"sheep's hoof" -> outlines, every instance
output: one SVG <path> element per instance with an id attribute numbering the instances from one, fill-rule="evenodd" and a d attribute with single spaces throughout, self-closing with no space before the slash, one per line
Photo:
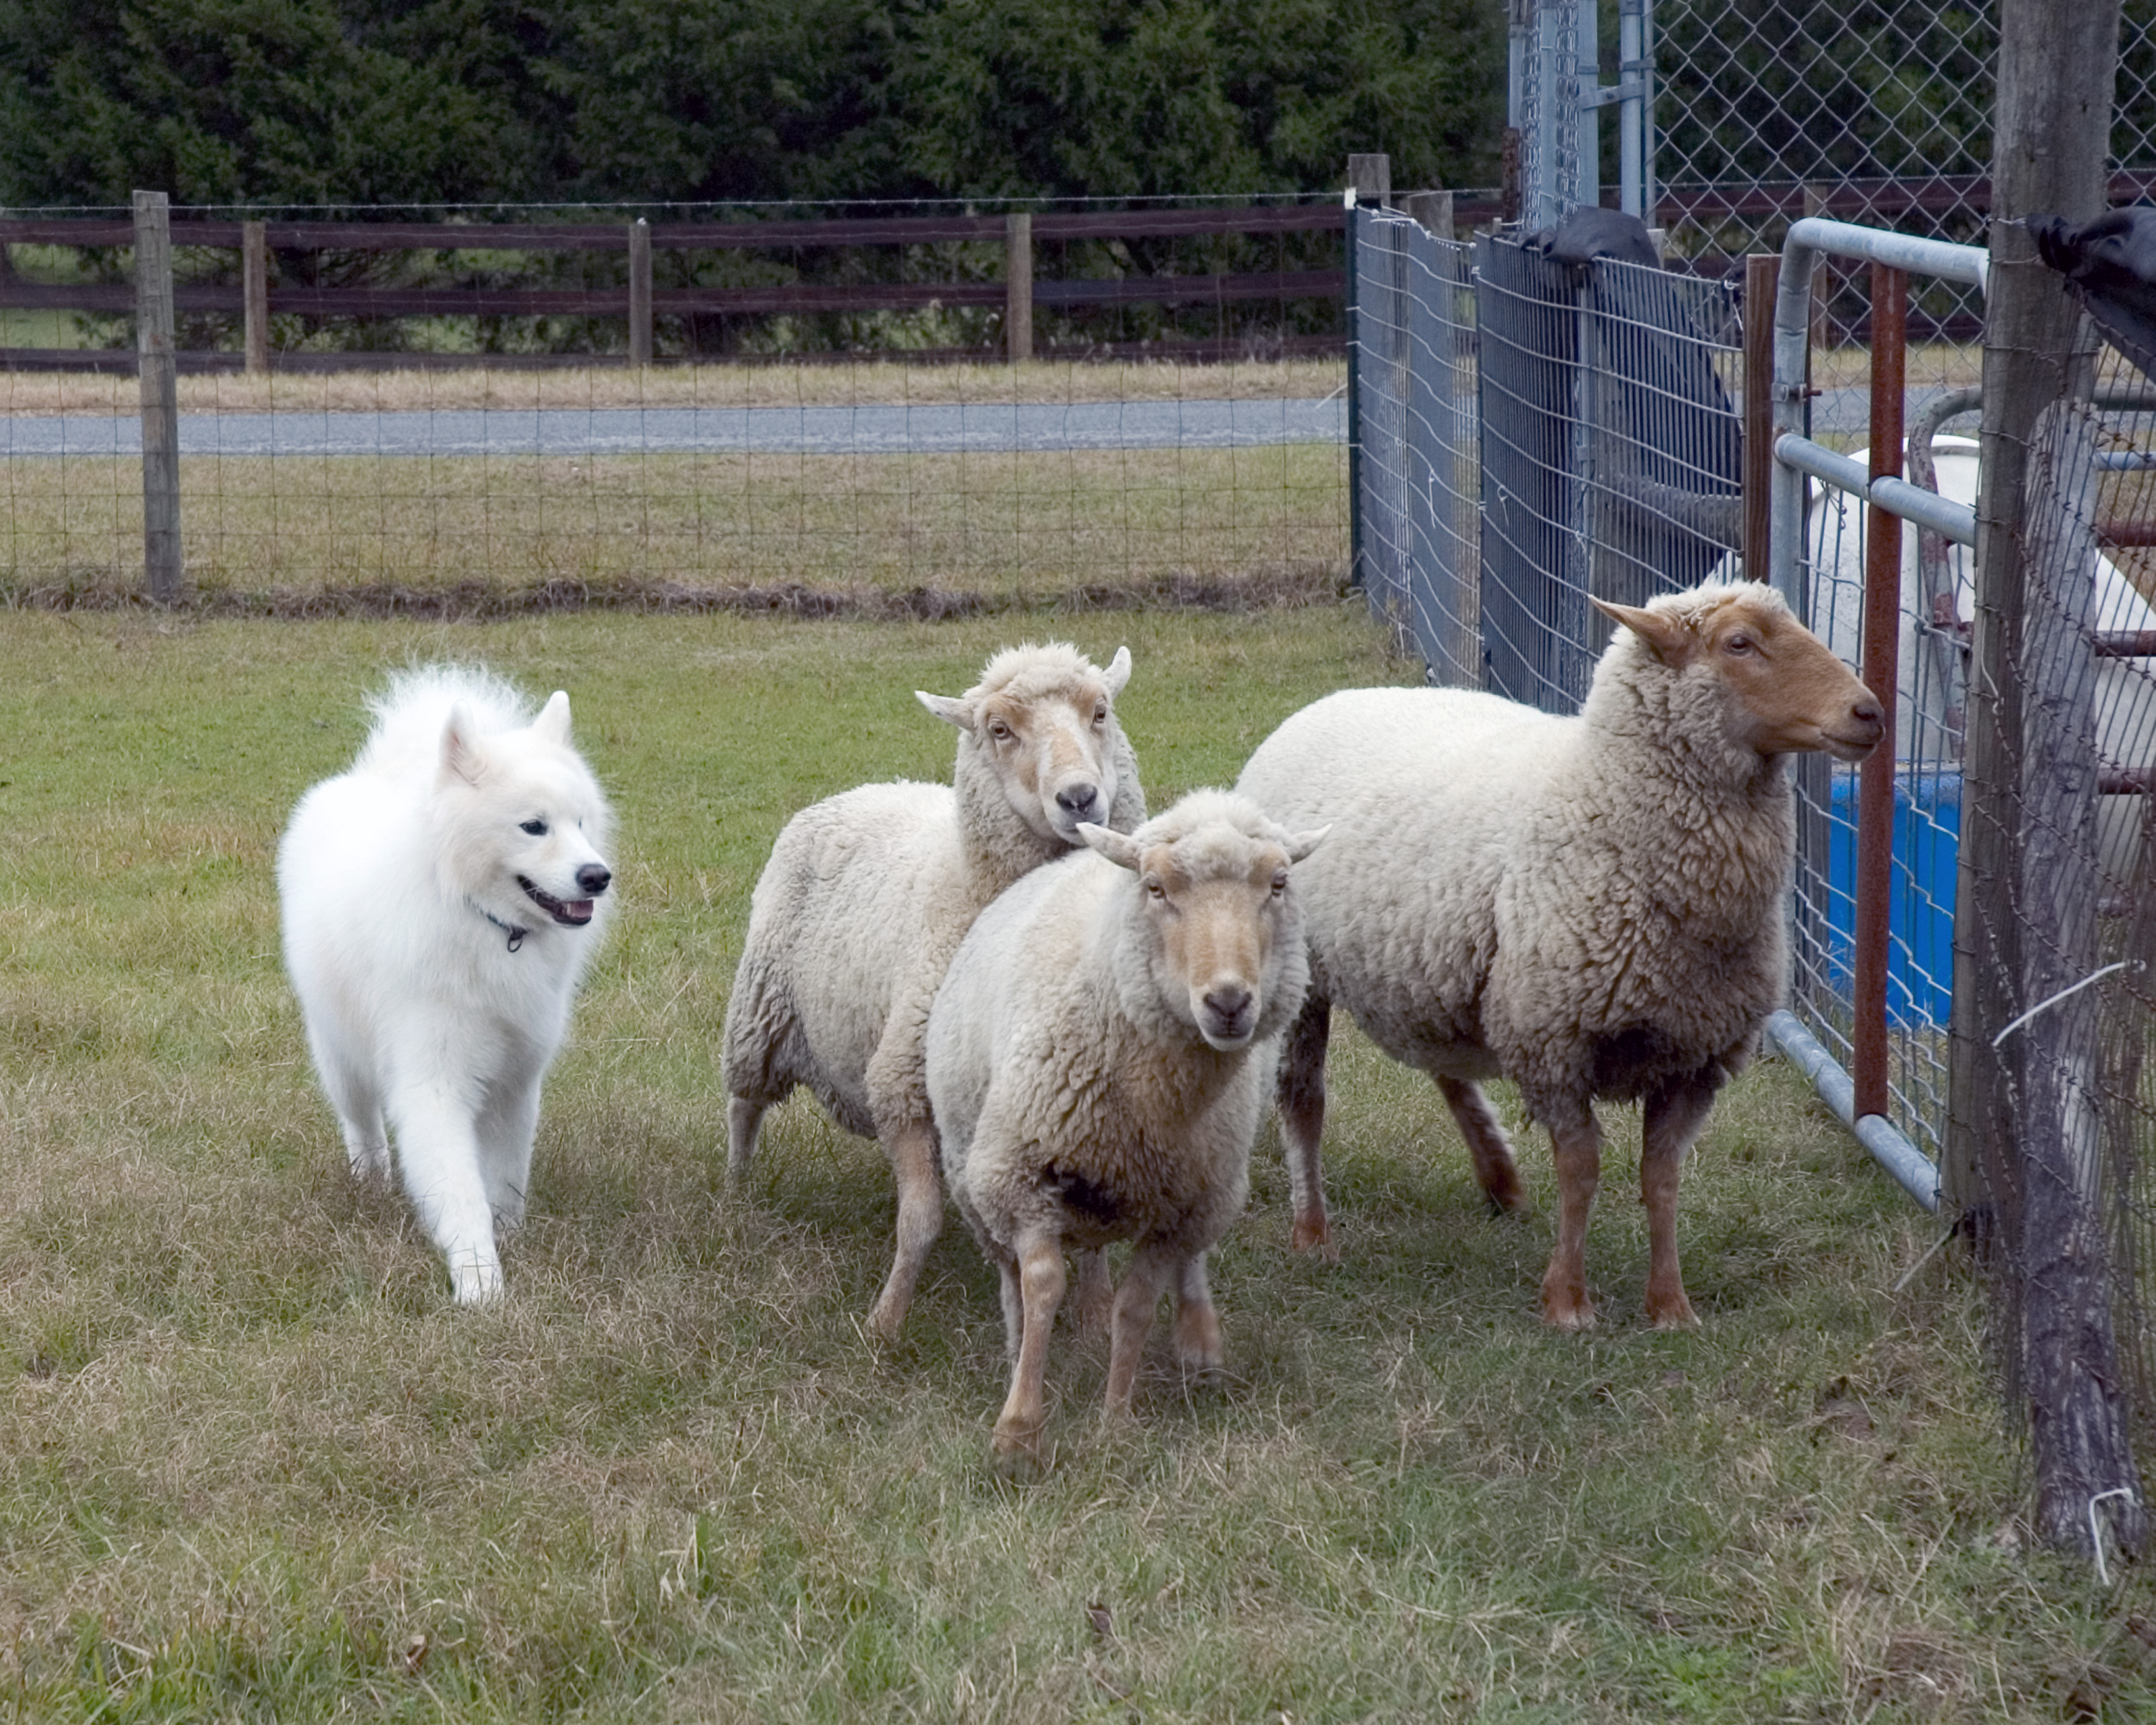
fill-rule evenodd
<path id="1" fill-rule="evenodd" d="M 1590 1303 L 1581 1298 L 1576 1304 L 1561 1304 L 1552 1301 L 1545 1301 L 1543 1321 L 1549 1327 L 1568 1332 L 1575 1332 L 1594 1327 L 1597 1322 L 1597 1316 Z"/>
<path id="2" fill-rule="evenodd" d="M 1333 1265 L 1339 1261 L 1339 1250 L 1332 1240 L 1327 1219 L 1321 1216 L 1314 1219 L 1299 1218 L 1294 1224 L 1291 1239 L 1291 1249 L 1297 1253 L 1308 1254 L 1321 1264 Z"/>
<path id="3" fill-rule="evenodd" d="M 1686 1297 L 1680 1294 L 1674 1302 L 1650 1302 L 1649 1315 L 1653 1327 L 1658 1330 L 1671 1331 L 1697 1329 L 1702 1326 Z"/>
<path id="4" fill-rule="evenodd" d="M 874 1343 L 885 1348 L 895 1348 L 900 1342 L 905 1314 L 903 1308 L 895 1313 L 889 1310 L 886 1302 L 880 1300 L 867 1317 L 865 1326 L 867 1334 Z"/>
<path id="5" fill-rule="evenodd" d="M 1041 1446 L 1040 1429 L 1023 1435 L 997 1431 L 993 1440 L 991 1462 L 997 1476 L 1014 1484 L 1026 1485 L 1037 1483 L 1045 1479 L 1050 1470 L 1050 1457 Z"/>

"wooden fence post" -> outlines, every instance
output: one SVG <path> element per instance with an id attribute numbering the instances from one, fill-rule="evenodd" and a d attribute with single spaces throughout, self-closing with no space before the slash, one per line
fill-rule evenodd
<path id="1" fill-rule="evenodd" d="M 2094 1554 L 2096 1494 L 2136 1478 L 2127 1430 L 2107 1387 L 2117 1380 L 2107 1319 L 2110 1290 L 2076 1277 L 2056 1280 L 2041 1296 L 2031 1272 L 2070 1241 L 2040 1240 L 2042 1171 L 2023 1167 L 2022 1153 L 2038 1130 L 2040 1099 L 2019 1091 L 2010 1052 L 1994 1046 L 2008 1024 L 2040 1001 L 2025 996 L 2035 977 L 2025 953 L 2026 749 L 2033 739 L 2024 721 L 2027 562 L 2035 553 L 2031 483 L 2043 414 L 2086 380 L 2075 352 L 2083 316 L 2036 254 L 2025 218 L 2041 212 L 2085 222 L 2102 213 L 2120 21 L 2118 0 L 2059 8 L 2049 0 L 2001 0 L 1994 121 L 1972 649 L 1957 885 L 1949 1135 L 1942 1166 L 1948 1202 L 1963 1212 L 1979 1240 L 1994 1237 L 2010 1404 L 2028 1406 L 2035 1457 L 2037 1533 L 2045 1542 Z M 2130 1496 L 2104 1507 L 2120 1544 L 2138 1548 L 2149 1527 L 2144 1505 Z M 2040 1348 L 2064 1350 L 2039 1362 Z"/>
<path id="2" fill-rule="evenodd" d="M 647 219 L 640 218 L 629 228 L 629 364 L 634 367 L 649 367 L 653 361 L 652 274 L 650 228 Z"/>
<path id="3" fill-rule="evenodd" d="M 168 199 L 166 193 L 136 191 L 133 198 L 138 361 L 141 430 L 146 578 L 150 598 L 158 605 L 172 605 L 180 598 L 183 572 L 181 542 L 174 319 Z"/>
<path id="4" fill-rule="evenodd" d="M 1012 364 L 1033 358 L 1033 265 L 1030 213 L 1010 213 L 1006 219 L 1006 295 L 1005 333 L 1006 358 Z"/>
<path id="5" fill-rule="evenodd" d="M 2100 763 L 2093 752 L 2095 588 L 2102 427 L 2085 402 L 2059 402 L 2041 418 L 2029 460 L 2024 554 L 2025 603 L 2017 660 L 2021 691 L 2017 905 L 2021 918 L 2020 991 L 2026 1015 L 2006 1065 L 2019 1070 L 2022 1352 L 2038 1477 L 2037 1526 L 2046 1543 L 2088 1550 L 2099 1507 L 2120 1548 L 2141 1551 L 2149 1525 L 2128 1437 L 2128 1398 L 2117 1353 L 2097 1098 L 2098 996 L 2082 984 L 2098 968 L 2097 829 Z"/>
<path id="6" fill-rule="evenodd" d="M 1390 207 L 1391 197 L 1389 153 L 1351 154 L 1348 159 L 1348 183 L 1355 190 L 1358 205 Z"/>
<path id="7" fill-rule="evenodd" d="M 270 368 L 267 298 L 267 262 L 266 224 L 262 219 L 243 222 L 243 282 L 245 372 L 254 376 L 266 373 Z"/>
<path id="8" fill-rule="evenodd" d="M 1438 239 L 1450 243 L 1455 239 L 1453 195 L 1450 191 L 1431 190 L 1405 193 L 1401 201 L 1404 212 Z"/>

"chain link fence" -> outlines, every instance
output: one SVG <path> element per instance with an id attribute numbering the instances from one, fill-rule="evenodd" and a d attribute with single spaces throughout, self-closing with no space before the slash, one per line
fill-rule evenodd
<path id="1" fill-rule="evenodd" d="M 1435 680 L 1490 688 L 1559 711 L 1576 706 L 1602 639 L 1587 596 L 1630 599 L 1739 567 L 1734 459 L 1745 377 L 1738 325 L 1773 316 L 1737 292 L 1747 255 L 1779 253 L 1793 222 L 1810 214 L 1979 248 L 1986 243 L 1997 24 L 1992 11 L 1924 0 L 1853 6 L 1802 0 L 1658 0 L 1653 9 L 1656 156 L 1647 172 L 1665 268 L 1550 257 L 1549 213 L 1525 196 L 1566 149 L 1580 88 L 1540 55 L 1563 53 L 1578 6 L 1519 0 L 1512 10 L 1522 226 L 1476 242 L 1469 288 L 1445 301 L 1473 331 L 1479 420 L 1435 461 L 1405 437 L 1414 381 L 1378 384 L 1355 457 L 1403 499 L 1476 463 L 1481 497 L 1480 556 L 1464 571 L 1424 555 L 1411 531 L 1363 538 L 1374 603 L 1410 622 Z M 2030 1291 L 2082 1276 L 2090 1287 L 2047 1301 L 2117 1328 L 2121 1370 L 2145 1439 L 2156 1407 L 2156 390 L 2108 353 L 2030 444 L 2030 608 L 2010 691 L 1971 689 L 1974 556 L 1941 534 L 1902 522 L 1886 1004 L 1887 1119 L 1938 1166 L 1953 1149 L 1950 1112 L 1997 1105 L 1989 1204 L 1973 1225 L 2005 1259 L 1999 1322 L 2009 1395 L 2042 1423 L 2056 1404 L 2027 1383 L 2067 1346 L 2028 1317 Z M 1820 757 L 1801 764 L 1792 1003 L 1804 1029 L 1842 1066 L 1854 1068 L 1858 776 Z M 1979 289 L 1920 276 L 1908 284 L 1904 403 L 1908 478 L 1965 509 L 1976 503 L 1984 305 Z M 1822 262 L 1811 286 L 1804 431 L 1831 451 L 1868 458 L 1873 313 L 1868 264 Z M 1851 663 L 1860 663 L 1868 510 L 1851 493 L 1811 483 L 1794 589 L 1813 626 Z M 2144 203 L 2156 189 L 2156 0 L 2125 0 L 2112 141 L 2112 202 Z M 1972 711 L 2002 701 L 2010 788 L 2004 806 L 1964 810 Z M 1970 847 L 2000 860 L 1975 965 L 1955 949 Z M 1953 1036 L 1969 996 L 1987 1001 L 1976 1038 L 1997 1079 L 1979 1094 Z M 1376 215 L 1357 225 L 1357 268 L 1386 227 Z M 1384 326 L 1409 328 L 1416 310 L 1387 300 Z M 1612 127 L 1601 147 L 1603 186 L 1614 182 Z M 1599 72 L 1625 78 L 1604 36 Z"/>

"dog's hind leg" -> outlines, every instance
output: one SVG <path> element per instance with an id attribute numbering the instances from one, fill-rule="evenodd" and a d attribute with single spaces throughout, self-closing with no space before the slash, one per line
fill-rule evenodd
<path id="1" fill-rule="evenodd" d="M 371 1079 L 336 1059 L 332 1050 L 316 1047 L 316 1064 L 326 1093 L 338 1119 L 352 1176 L 362 1180 L 386 1180 L 389 1173 L 389 1150 L 379 1093 Z"/>
<path id="2" fill-rule="evenodd" d="M 406 1188 L 423 1224 L 445 1257 L 459 1303 L 471 1303 L 496 1296 L 501 1287 L 501 1266 L 494 1237 L 493 1211 L 480 1170 L 480 1147 L 465 1103 L 444 1085 L 422 1085 L 400 1090 L 389 1101 Z"/>
<path id="3" fill-rule="evenodd" d="M 536 1077 L 528 1082 L 509 1081 L 492 1088 L 476 1123 L 480 1175 L 494 1217 L 506 1227 L 519 1227 L 524 1219 L 540 1101 L 540 1083 Z"/>

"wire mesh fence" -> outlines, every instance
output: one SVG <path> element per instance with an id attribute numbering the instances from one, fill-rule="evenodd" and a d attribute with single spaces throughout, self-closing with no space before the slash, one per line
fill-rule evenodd
<path id="1" fill-rule="evenodd" d="M 1402 650 L 1419 654 L 1436 681 L 1479 686 L 1481 655 L 1478 503 L 1480 452 L 1471 246 L 1438 237 L 1411 218 L 1379 207 L 1353 210 L 1358 434 L 1356 486 L 1357 565 L 1372 608 Z"/>
<path id="2" fill-rule="evenodd" d="M 652 363 L 629 363 L 636 341 L 621 234 L 511 211 L 507 223 L 267 223 L 265 363 L 245 370 L 234 245 L 176 245 L 181 515 L 187 581 L 198 599 L 305 603 L 311 595 L 419 603 L 470 588 L 727 591 L 745 603 L 816 605 L 840 588 L 940 603 L 1069 597 L 1081 603 L 1208 584 L 1322 593 L 1335 590 L 1346 561 L 1344 418 L 1338 337 L 1339 208 L 1332 202 L 1259 208 L 1045 212 L 1026 240 L 1036 358 L 1012 363 L 1004 351 L 1012 249 L 1003 216 L 766 221 L 754 236 L 655 229 L 644 333 Z M 41 220 L 37 244 L 12 244 L 0 389 L 0 475 L 7 493 L 0 584 L 17 601 L 80 602 L 131 593 L 144 576 L 140 413 L 132 347 L 55 347 L 133 338 L 132 247 L 59 241 L 127 239 L 122 223 Z M 670 285 L 668 257 L 682 267 L 757 266 L 772 282 Z M 180 210 L 172 234 L 239 241 L 240 223 Z M 779 350 L 847 359 L 837 366 L 742 364 Z M 1257 250 L 1330 268 L 1242 271 Z M 942 240 L 914 233 L 926 223 L 982 231 Z"/>

